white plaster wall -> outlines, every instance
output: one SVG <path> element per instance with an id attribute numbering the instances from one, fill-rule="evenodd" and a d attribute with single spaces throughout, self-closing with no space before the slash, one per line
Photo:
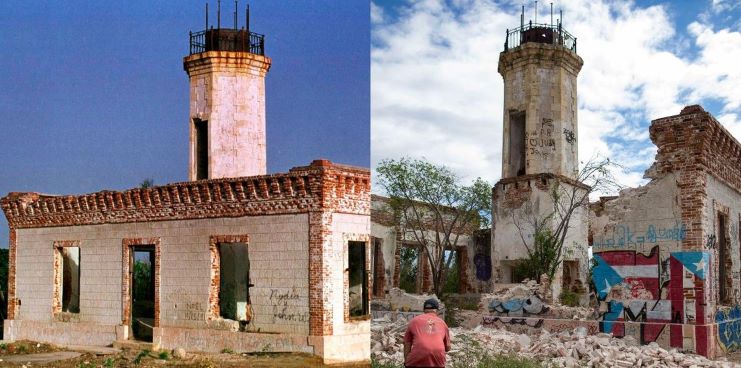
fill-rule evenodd
<path id="1" fill-rule="evenodd" d="M 368 249 L 366 254 L 370 255 L 371 244 L 369 234 L 371 230 L 370 216 L 335 213 L 332 219 L 332 237 L 333 251 L 326 256 L 330 263 L 331 276 L 327 290 L 329 297 L 329 305 L 332 309 L 332 319 L 333 335 L 324 341 L 324 352 L 325 360 L 363 361 L 370 357 L 370 319 L 358 320 L 345 322 L 345 296 L 347 291 L 343 284 L 349 267 L 347 245 L 349 241 L 365 241 Z M 370 294 L 372 285 L 368 284 L 368 291 Z"/>
<path id="2" fill-rule="evenodd" d="M 727 228 L 726 232 L 730 241 L 730 253 L 732 261 L 732 267 L 731 271 L 733 285 L 732 290 L 733 304 L 741 304 L 741 271 L 741 247 L 740 243 L 741 221 L 741 192 L 733 189 L 711 175 L 706 175 L 706 185 L 707 201 L 703 213 L 702 223 L 705 230 L 705 238 L 703 242 L 706 249 L 712 251 L 715 259 L 719 258 L 718 244 L 719 246 L 718 221 L 718 207 L 728 207 L 730 211 L 728 218 Z M 711 292 L 717 294 L 719 286 L 714 277 L 711 284 Z M 710 236 L 714 236 L 714 245 L 710 241 Z M 716 261 L 712 262 L 717 265 Z"/>
<path id="3" fill-rule="evenodd" d="M 205 328 L 210 283 L 211 261 L 208 238 L 212 235 L 249 235 L 250 277 L 255 286 L 250 291 L 254 311 L 253 328 L 266 332 L 308 334 L 308 218 L 306 214 L 269 216 L 101 225 L 32 229 L 17 230 L 17 249 L 16 296 L 22 301 L 17 318 L 21 320 L 48 321 L 52 320 L 53 250 L 52 245 L 54 240 L 80 240 L 81 272 L 80 322 L 118 326 L 121 322 L 122 238 L 161 237 L 160 314 L 162 327 Z M 274 296 L 287 293 L 293 296 L 288 300 L 279 300 Z"/>
<path id="4" fill-rule="evenodd" d="M 371 225 L 371 236 L 382 240 L 382 251 L 384 264 L 385 282 L 384 290 L 389 290 L 392 286 L 394 269 L 396 244 L 396 232 L 394 227 L 387 226 L 372 222 Z"/>

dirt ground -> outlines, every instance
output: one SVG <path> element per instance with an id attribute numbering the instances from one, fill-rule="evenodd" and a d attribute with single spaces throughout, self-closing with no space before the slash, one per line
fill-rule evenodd
<path id="1" fill-rule="evenodd" d="M 5 361 L 0 362 L 1 367 L 53 367 L 66 368 L 131 367 L 143 368 L 156 367 L 196 367 L 200 368 L 221 367 L 285 367 L 289 368 L 310 367 L 343 367 L 352 368 L 369 367 L 371 364 L 335 365 L 327 366 L 322 364 L 319 358 L 308 354 L 292 353 L 230 353 L 210 354 L 188 353 L 184 359 L 173 358 L 170 351 L 164 351 L 154 352 L 130 350 L 126 349 L 114 354 L 102 355 L 86 352 L 76 358 L 51 362 L 46 364 L 13 363 Z M 0 344 L 0 359 L 4 356 L 12 356 L 65 351 L 75 351 L 53 345 L 27 341 L 19 341 L 9 344 Z"/>

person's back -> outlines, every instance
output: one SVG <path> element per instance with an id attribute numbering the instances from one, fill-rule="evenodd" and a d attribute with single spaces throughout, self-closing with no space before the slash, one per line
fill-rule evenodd
<path id="1" fill-rule="evenodd" d="M 426 308 L 425 313 L 414 318 L 410 321 L 404 338 L 405 348 L 405 367 L 445 367 L 446 353 L 450 348 L 450 339 L 448 327 L 444 321 L 438 317 L 436 313 L 437 309 L 429 311 Z"/>

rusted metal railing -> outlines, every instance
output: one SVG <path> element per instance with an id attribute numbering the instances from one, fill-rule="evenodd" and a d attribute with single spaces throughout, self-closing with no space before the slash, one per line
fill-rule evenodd
<path id="1" fill-rule="evenodd" d="M 531 22 L 523 24 L 519 27 L 511 30 L 506 30 L 506 37 L 503 50 L 507 51 L 512 48 L 518 47 L 522 44 L 531 42 L 558 45 L 576 53 L 576 38 L 563 29 L 560 22 L 556 25 L 550 24 L 539 24 Z"/>
<path id="2" fill-rule="evenodd" d="M 264 35 L 256 33 L 243 29 L 239 30 L 233 29 L 216 29 L 213 28 L 198 32 L 190 32 L 190 55 L 208 51 L 230 51 L 247 52 L 258 55 L 265 55 L 264 39 Z"/>

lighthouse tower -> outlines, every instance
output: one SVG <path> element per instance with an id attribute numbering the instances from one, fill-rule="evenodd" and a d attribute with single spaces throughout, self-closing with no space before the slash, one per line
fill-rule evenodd
<path id="1" fill-rule="evenodd" d="M 503 77 L 504 89 L 502 178 L 493 188 L 493 207 L 494 227 L 492 233 L 492 259 L 495 282 L 519 282 L 523 275 L 518 274 L 517 262 L 528 257 L 528 249 L 534 243 L 534 220 L 540 221 L 550 216 L 551 226 L 557 226 L 559 219 L 551 215 L 555 212 L 554 189 L 582 193 L 588 187 L 576 181 L 578 170 L 577 132 L 577 76 L 584 62 L 576 53 L 576 39 L 563 28 L 560 21 L 550 24 L 524 23 L 524 7 L 520 27 L 507 31 L 504 48 L 499 57 L 498 71 Z M 564 244 L 564 264 L 552 280 L 554 296 L 560 293 L 560 288 L 586 286 L 587 212 L 580 207 L 571 219 Z"/>
<path id="2" fill-rule="evenodd" d="M 206 30 L 190 34 L 190 55 L 184 58 L 184 68 L 190 79 L 190 152 L 189 179 L 193 180 L 260 175 L 266 174 L 266 148 L 265 77 L 271 65 L 271 59 L 265 56 L 264 36 L 250 31 L 249 22 L 249 7 L 246 12 L 245 25 L 240 29 L 235 11 L 233 28 L 222 28 L 219 5 L 217 27 L 208 26 L 208 11 L 206 11 Z"/>

